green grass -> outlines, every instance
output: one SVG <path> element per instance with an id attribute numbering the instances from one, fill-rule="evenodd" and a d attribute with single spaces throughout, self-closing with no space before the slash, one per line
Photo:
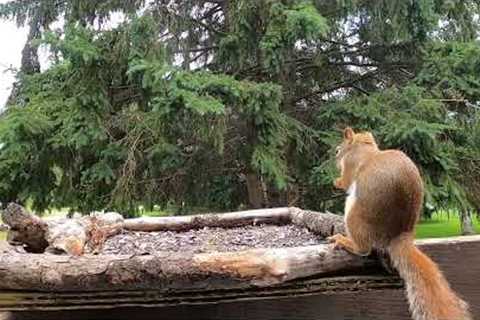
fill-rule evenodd
<path id="1" fill-rule="evenodd" d="M 451 214 L 449 215 L 444 212 L 434 214 L 433 219 L 426 220 L 422 220 L 418 225 L 416 231 L 416 238 L 427 238 L 446 237 L 459 236 L 461 233 L 460 222 L 458 216 L 455 214 Z M 474 217 L 474 227 L 476 232 L 480 234 L 480 221 Z"/>

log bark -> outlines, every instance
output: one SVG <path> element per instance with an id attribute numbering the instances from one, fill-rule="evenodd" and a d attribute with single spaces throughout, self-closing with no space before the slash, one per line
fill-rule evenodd
<path id="1" fill-rule="evenodd" d="M 45 315 L 39 310 L 71 310 L 94 309 L 88 317 L 82 313 L 69 311 L 61 317 L 59 313 L 51 314 L 51 319 L 78 319 L 95 318 L 110 319 L 114 318 L 127 319 L 139 314 L 146 318 L 178 319 L 238 319 L 239 315 L 244 318 L 272 320 L 277 319 L 322 319 L 327 320 L 340 319 L 394 319 L 403 320 L 410 319 L 408 308 L 404 295 L 403 282 L 394 275 L 386 275 L 372 267 L 360 270 L 352 270 L 351 275 L 346 274 L 334 276 L 330 273 L 305 278 L 295 279 L 270 286 L 240 285 L 236 288 L 212 289 L 212 286 L 199 285 L 193 289 L 182 290 L 172 285 L 170 291 L 161 286 L 151 289 L 108 289 L 98 291 L 83 289 L 72 291 L 0 290 L 0 311 L 19 310 L 28 310 L 33 312 L 30 319 L 43 319 Z M 438 264 L 452 286 L 470 305 L 474 316 L 480 316 L 480 298 L 478 270 L 475 266 L 479 265 L 480 235 L 446 239 L 433 239 L 417 241 L 417 245 Z M 124 313 L 126 309 L 109 310 L 102 314 L 100 309 L 135 307 L 127 317 Z M 211 275 L 212 282 L 206 284 L 225 283 L 221 277 Z M 143 311 L 137 307 L 163 307 L 160 309 L 147 309 Z M 75 260 L 85 258 L 69 258 Z"/>
<path id="2" fill-rule="evenodd" d="M 232 228 L 241 226 L 266 224 L 283 225 L 291 223 L 308 229 L 317 234 L 327 237 L 336 233 L 344 233 L 343 217 L 328 213 L 320 213 L 291 207 L 251 210 L 226 213 L 192 215 L 188 216 L 156 217 L 147 217 L 128 219 L 124 220 L 118 213 L 111 212 L 72 219 L 68 218 L 44 220 L 28 212 L 21 206 L 14 204 L 9 204 L 2 214 L 4 221 L 15 234 L 16 243 L 39 247 L 35 252 L 43 252 L 48 246 L 71 253 L 81 249 L 68 249 L 72 247 L 80 247 L 90 242 L 94 238 L 98 243 L 100 238 L 104 239 L 123 230 L 148 232 L 153 231 L 183 231 L 208 227 Z M 65 243 L 75 239 L 75 244 L 66 245 Z"/>
<path id="3" fill-rule="evenodd" d="M 248 225 L 269 224 L 283 225 L 291 222 L 291 212 L 290 208 L 275 208 L 271 209 L 251 210 L 217 214 L 209 214 L 185 216 L 161 217 L 148 217 L 128 219 L 124 221 L 123 228 L 127 230 L 138 231 L 183 231 L 192 229 L 196 229 L 204 227 L 219 227 L 228 228 Z"/>
<path id="4" fill-rule="evenodd" d="M 292 223 L 306 228 L 315 233 L 327 237 L 337 233 L 345 233 L 343 217 L 330 213 L 322 213 L 300 209 L 295 207 L 285 207 L 281 208 L 262 209 L 242 211 L 227 213 L 195 215 L 185 216 L 163 217 L 147 217 L 128 219 L 124 221 L 123 226 L 124 230 L 141 231 L 182 231 L 207 227 L 221 227 L 225 228 L 238 227 L 248 225 L 268 224 L 281 225 Z"/>
<path id="5" fill-rule="evenodd" d="M 231 252 L 216 252 L 199 254 L 176 252 L 162 252 L 152 255 L 98 255 L 86 254 L 82 256 L 21 253 L 14 250 L 0 250 L 0 310 L 55 310 L 122 307 L 133 306 L 163 306 L 183 304 L 199 304 L 317 294 L 334 294 L 356 290 L 367 293 L 371 290 L 398 289 L 403 283 L 395 276 L 384 276 L 378 260 L 372 257 L 364 258 L 352 255 L 342 250 L 334 250 L 330 244 L 290 248 L 270 248 Z M 228 227 L 256 223 L 297 224 L 323 236 L 344 232 L 343 218 L 332 214 L 324 214 L 293 208 L 278 208 L 234 213 L 180 217 L 152 218 L 125 220 L 115 214 L 102 214 L 84 218 L 88 223 L 87 240 L 109 237 L 108 229 L 113 234 L 129 226 L 133 228 L 180 230 L 208 225 Z M 440 262 L 448 256 L 449 262 L 458 260 L 454 252 L 468 253 L 469 258 L 480 244 L 480 236 L 448 239 L 418 241 L 419 245 Z M 6 223 L 12 228 L 17 229 L 28 221 L 43 221 L 47 227 L 47 235 L 56 227 L 67 229 L 64 220 L 44 221 L 28 214 L 13 205 L 4 217 Z M 461 280 L 452 281 L 453 288 L 459 283 L 469 284 L 476 275 L 472 267 L 472 274 L 463 280 L 462 276 L 469 271 L 464 270 L 456 275 Z M 475 300 L 476 290 L 466 294 Z"/>
<path id="6" fill-rule="evenodd" d="M 373 258 L 363 258 L 338 250 L 332 250 L 332 246 L 326 244 L 306 247 L 257 249 L 233 253 L 207 253 L 195 254 L 175 252 L 165 252 L 154 255 L 136 256 L 114 255 L 87 255 L 79 257 L 60 255 L 6 253 L 0 254 L 0 290 L 30 290 L 48 292 L 102 291 L 107 290 L 157 290 L 161 292 L 202 290 L 238 289 L 252 287 L 265 287 L 295 279 L 334 273 L 338 271 L 357 271 L 375 267 L 379 264 Z"/>
<path id="7" fill-rule="evenodd" d="M 107 238 L 124 230 L 133 231 L 174 231 L 178 232 L 207 227 L 231 228 L 250 225 L 271 224 L 277 225 L 296 224 L 324 237 L 337 233 L 344 233 L 343 218 L 333 214 L 325 214 L 293 208 L 278 208 L 242 211 L 219 214 L 204 214 L 187 216 L 165 217 L 147 217 L 124 220 L 118 213 L 96 213 L 89 216 L 73 218 L 48 219 L 44 220 L 26 211 L 23 207 L 13 203 L 8 205 L 2 214 L 4 220 L 10 229 L 8 236 L 9 243 L 16 245 L 23 245 L 28 252 L 40 253 L 47 252 L 59 254 L 65 252 L 71 255 L 81 255 L 85 253 L 99 253 L 104 243 Z"/>
<path id="8" fill-rule="evenodd" d="M 39 218 L 25 211 L 23 207 L 15 204 L 9 204 L 6 209 L 2 213 L 2 218 L 5 224 L 9 226 L 10 229 L 7 237 L 7 241 L 12 244 L 19 244 L 25 246 L 26 251 L 30 252 L 39 253 L 43 252 L 48 247 L 48 243 L 46 239 L 46 234 L 48 227 L 46 222 Z"/>
<path id="9" fill-rule="evenodd" d="M 117 290 L 141 290 L 159 288 L 163 290 L 183 290 L 206 289 L 210 290 L 243 288 L 253 286 L 269 286 L 287 281 L 326 273 L 367 268 L 377 265 L 376 260 L 360 258 L 339 250 L 332 250 L 332 246 L 326 244 L 292 248 L 273 248 L 249 250 L 237 252 L 219 252 L 198 254 L 173 252 L 163 252 L 153 255 L 132 256 L 86 255 L 74 258 L 85 253 L 98 253 L 106 238 L 123 230 L 148 231 L 158 231 L 162 230 L 179 231 L 205 227 L 232 227 L 261 224 L 274 224 L 279 225 L 295 223 L 325 237 L 343 231 L 343 218 L 330 214 L 323 214 L 292 208 L 280 208 L 244 211 L 221 214 L 210 214 L 176 217 L 124 219 L 116 213 L 99 214 L 73 219 L 42 220 L 16 204 L 10 204 L 3 214 L 4 221 L 22 242 L 31 246 L 38 242 L 42 244 L 35 252 L 65 253 L 69 256 L 20 254 L 10 251 L 0 256 L 0 278 L 5 279 L 0 288 L 12 290 L 65 291 L 83 290 L 92 291 L 112 289 Z"/>
<path id="10" fill-rule="evenodd" d="M 338 215 L 330 213 L 320 213 L 312 211 L 304 210 L 297 208 L 290 208 L 292 223 L 300 226 L 305 227 L 315 233 L 327 237 L 338 233 L 345 234 L 344 218 Z"/>
<path id="11" fill-rule="evenodd" d="M 89 252 L 98 250 L 106 238 L 122 230 L 123 224 L 123 219 L 118 213 L 109 213 L 95 216 L 95 215 L 83 217 L 76 219 L 67 219 L 65 218 L 44 220 L 29 212 L 19 205 L 10 203 L 2 213 L 2 219 L 9 228 L 7 240 L 11 245 L 20 245 L 24 246 L 27 252 L 38 253 L 48 252 L 53 253 L 61 253 L 65 252 L 71 255 L 80 255 L 84 253 L 87 248 Z"/>

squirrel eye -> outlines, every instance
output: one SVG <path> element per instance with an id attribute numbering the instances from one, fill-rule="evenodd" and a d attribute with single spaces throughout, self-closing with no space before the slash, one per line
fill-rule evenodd
<path id="1" fill-rule="evenodd" d="M 336 155 L 338 155 L 340 153 L 341 149 L 340 145 L 339 147 L 338 145 L 336 148 L 336 152 L 335 150 Z"/>

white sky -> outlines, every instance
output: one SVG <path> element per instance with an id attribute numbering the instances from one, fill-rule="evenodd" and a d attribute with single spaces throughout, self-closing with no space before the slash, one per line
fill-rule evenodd
<path id="1" fill-rule="evenodd" d="M 0 111 L 2 110 L 11 91 L 12 85 L 15 80 L 15 73 L 8 69 L 19 69 L 21 62 L 21 52 L 26 42 L 28 31 L 28 27 L 24 27 L 18 28 L 14 21 L 10 21 L 0 20 L 0 44 L 2 44 L 0 48 Z M 124 20 L 124 17 L 121 13 L 115 12 L 111 14 L 111 19 L 107 20 L 101 28 L 112 28 L 116 26 Z M 39 59 L 43 71 L 48 65 L 48 50 L 44 47 L 39 47 Z M 54 28 L 59 27 L 63 22 L 60 21 L 55 23 L 50 27 Z M 6 3 L 11 0 L 0 0 L 0 3 Z"/>
<path id="2" fill-rule="evenodd" d="M 28 28 L 23 27 L 18 29 L 14 21 L 8 21 L 0 20 L 0 43 L 2 44 L 0 48 L 0 109 L 2 109 L 8 97 L 15 78 L 13 71 L 6 71 L 10 68 L 19 68 L 21 60 L 21 52 L 26 41 Z M 6 0 L 0 0 L 0 3 L 6 3 Z"/>

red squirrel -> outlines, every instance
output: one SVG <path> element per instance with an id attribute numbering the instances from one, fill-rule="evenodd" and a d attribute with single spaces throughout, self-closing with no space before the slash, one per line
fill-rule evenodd
<path id="1" fill-rule="evenodd" d="M 406 291 L 413 319 L 418 320 L 471 320 L 468 305 L 455 294 L 436 264 L 414 245 L 414 234 L 415 226 L 419 218 L 423 199 L 423 183 L 418 169 L 411 159 L 400 150 L 380 150 L 371 132 L 356 133 L 350 128 L 346 128 L 343 133 L 343 142 L 336 148 L 336 163 L 342 174 L 335 182 L 336 187 L 347 191 L 348 195 L 345 204 L 345 212 L 346 236 L 337 234 L 329 238 L 336 248 L 342 248 L 356 255 L 369 255 L 373 248 L 381 250 L 388 253 L 394 266 L 406 284 Z"/>

